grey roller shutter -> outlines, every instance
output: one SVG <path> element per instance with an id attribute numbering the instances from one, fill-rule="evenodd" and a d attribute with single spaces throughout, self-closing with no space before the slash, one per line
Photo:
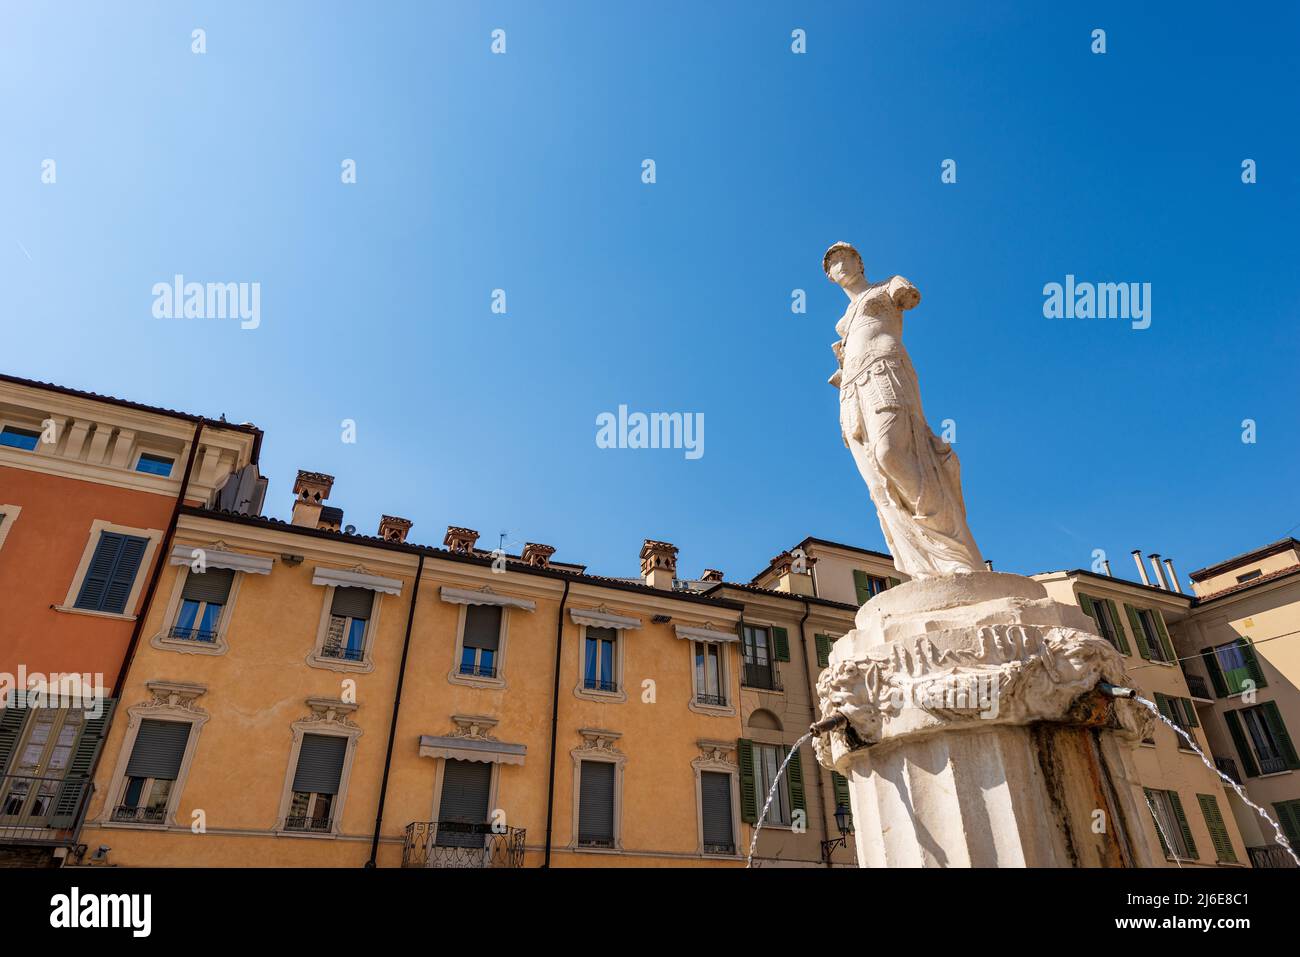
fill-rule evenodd
<path id="1" fill-rule="evenodd" d="M 483 824 L 487 822 L 492 765 L 485 763 L 448 759 L 445 766 L 439 816 L 440 822 L 457 822 L 475 824 Z"/>
<path id="2" fill-rule="evenodd" d="M 192 570 L 187 574 L 182 599 L 225 605 L 233 580 L 234 571 L 229 569 L 210 568 L 201 573 Z"/>
<path id="3" fill-rule="evenodd" d="M 607 762 L 582 761 L 580 777 L 579 843 L 589 844 L 612 845 L 614 837 L 614 786 L 615 764 Z"/>
<path id="4" fill-rule="evenodd" d="M 371 615 L 373 604 L 374 592 L 368 589 L 353 587 L 336 587 L 330 613 L 337 616 L 368 620 Z"/>
<path id="5" fill-rule="evenodd" d="M 734 852 L 731 799 L 731 775 L 719 772 L 701 772 L 701 785 L 703 837 L 706 850 L 721 852 Z"/>
<path id="6" fill-rule="evenodd" d="M 152 778 L 173 780 L 177 778 L 192 726 L 188 723 L 147 719 L 142 722 L 136 738 L 126 772 L 128 777 Z"/>
<path id="7" fill-rule="evenodd" d="M 302 741 L 292 791 L 337 795 L 347 746 L 347 739 L 342 736 L 305 734 Z"/>
<path id="8" fill-rule="evenodd" d="M 464 647 L 496 651 L 498 646 L 503 609 L 499 606 L 469 605 L 466 609 L 466 618 L 464 640 Z"/>

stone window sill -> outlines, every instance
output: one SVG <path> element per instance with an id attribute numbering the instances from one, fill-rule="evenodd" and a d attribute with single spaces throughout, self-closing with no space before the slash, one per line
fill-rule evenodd
<path id="1" fill-rule="evenodd" d="M 507 682 L 501 677 L 494 678 L 480 677 L 462 674 L 457 669 L 448 673 L 448 679 L 449 683 L 488 690 L 506 690 Z"/>
<path id="2" fill-rule="evenodd" d="M 77 608 L 72 606 L 56 605 L 51 605 L 52 610 L 62 613 L 67 613 L 108 619 L 120 621 L 135 621 L 137 616 L 124 614 Z"/>
<path id="3" fill-rule="evenodd" d="M 280 827 L 273 831 L 276 837 L 302 838 L 332 840 L 338 839 L 339 835 L 337 832 L 332 830 L 327 832 L 291 829 Z"/>
<path id="4" fill-rule="evenodd" d="M 186 654 L 209 655 L 224 655 L 229 648 L 225 635 L 219 634 L 213 642 L 204 642 L 173 638 L 166 632 L 161 632 L 153 636 L 150 642 L 151 646 L 163 650 Z"/>
<path id="5" fill-rule="evenodd" d="M 604 703 L 623 703 L 627 701 L 627 695 L 625 691 L 609 692 L 604 692 L 585 688 L 580 685 L 574 689 L 574 696 L 587 700 Z"/>
<path id="6" fill-rule="evenodd" d="M 344 659 L 324 657 L 313 651 L 306 659 L 306 663 L 311 667 L 339 672 L 358 673 L 369 673 L 374 671 L 375 667 L 373 660 L 368 657 L 359 662 L 349 661 Z"/>

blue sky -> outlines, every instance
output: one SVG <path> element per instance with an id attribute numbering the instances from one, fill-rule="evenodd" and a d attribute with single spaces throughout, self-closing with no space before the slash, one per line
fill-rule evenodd
<path id="1" fill-rule="evenodd" d="M 971 526 L 985 555 L 1012 572 L 1087 566 L 1098 547 L 1129 577 L 1134 546 L 1173 557 L 1182 573 L 1290 533 L 1297 525 L 1298 175 L 1296 11 L 1185 4 L 1176 18 L 1128 4 L 430 3 L 51 3 L 6 3 L 0 35 L 0 285 L 7 299 L 3 371 L 262 426 L 269 515 L 287 516 L 296 468 L 330 471 L 346 521 L 372 533 L 384 512 L 414 519 L 413 539 L 438 544 L 448 523 L 479 528 L 482 543 L 540 541 L 603 574 L 634 574 L 642 538 L 677 543 L 684 575 L 712 566 L 744 581 L 805 534 L 884 548 L 874 509 L 839 435 L 830 346 L 844 298 L 820 273 L 821 252 L 836 239 L 857 244 L 872 279 L 901 272 L 924 294 L 905 329 L 931 426 L 954 419 Z M 261 325 L 153 318 L 151 287 L 180 273 L 190 280 L 261 283 Z M 1152 283 L 1152 324 L 1043 318 L 1043 284 L 1081 279 Z M 596 416 L 618 408 L 705 414 L 705 455 L 596 447 Z M 807 314 L 791 313 L 791 290 L 807 290 Z M 1090 53 L 1092 29 L 1106 29 L 1107 53 Z M 957 183 L 940 183 L 942 160 L 957 160 Z M 1244 158 L 1258 162 L 1258 183 L 1240 182 Z M 340 183 L 342 160 L 356 160 L 357 184 Z M 357 421 L 357 443 L 341 442 L 341 420 Z M 207 53 L 190 52 L 194 28 L 206 30 Z M 793 29 L 806 30 L 807 53 L 791 53 Z M 506 30 L 506 54 L 490 53 L 495 28 Z M 657 183 L 641 183 L 643 159 L 656 161 Z M 58 181 L 41 183 L 41 161 L 53 158 Z M 507 292 L 505 316 L 489 309 L 496 288 Z M 1257 442 L 1241 442 L 1244 418 L 1257 421 Z"/>

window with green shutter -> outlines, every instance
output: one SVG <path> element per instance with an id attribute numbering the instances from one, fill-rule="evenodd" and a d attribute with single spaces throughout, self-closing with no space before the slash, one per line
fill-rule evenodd
<path id="1" fill-rule="evenodd" d="M 1131 653 L 1113 601 L 1109 599 L 1099 599 L 1081 592 L 1077 594 L 1081 608 L 1092 618 L 1097 627 L 1098 634 L 1105 639 L 1122 654 L 1127 655 Z"/>
<path id="2" fill-rule="evenodd" d="M 1237 858 L 1215 796 L 1198 793 L 1196 796 L 1219 862 L 1237 863 Z"/>
<path id="3" fill-rule="evenodd" d="M 829 666 L 829 655 L 833 641 L 828 635 L 818 633 L 815 637 L 816 654 L 818 667 L 825 668 Z"/>
<path id="4" fill-rule="evenodd" d="M 1238 694 L 1250 689 L 1268 687 L 1251 642 L 1244 638 L 1239 638 L 1231 642 L 1202 650 L 1202 657 L 1206 664 L 1218 696 L 1228 696 Z"/>
<path id="5" fill-rule="evenodd" d="M 773 626 L 772 630 L 772 634 L 774 657 L 776 661 L 790 662 L 790 655 L 788 633 L 786 628 Z"/>
<path id="6" fill-rule="evenodd" d="M 1240 717 L 1236 711 L 1224 711 L 1223 716 L 1236 750 L 1241 761 L 1241 769 L 1243 774 L 1248 777 L 1257 777 L 1261 773 L 1254 759 L 1254 753 L 1247 738 Z"/>
<path id="7" fill-rule="evenodd" d="M 1300 798 L 1272 804 L 1276 815 L 1286 837 L 1293 847 L 1300 845 Z"/>
<path id="8" fill-rule="evenodd" d="M 1143 788 L 1153 817 L 1156 831 L 1162 848 L 1167 856 L 1188 860 L 1198 859 L 1198 853 L 1177 791 Z"/>
<path id="9" fill-rule="evenodd" d="M 853 574 L 857 601 L 859 605 L 864 604 L 876 595 L 890 587 L 890 582 L 897 583 L 897 580 L 889 580 L 876 576 L 871 575 L 861 569 L 854 569 Z"/>
<path id="10" fill-rule="evenodd" d="M 847 779 L 837 772 L 831 771 L 834 801 L 837 812 L 841 805 L 848 811 L 846 818 L 848 830 L 853 831 L 849 785 Z"/>
<path id="11" fill-rule="evenodd" d="M 1253 707 L 1225 713 L 1237 716 L 1260 773 L 1269 774 L 1300 768 L 1300 763 L 1277 704 L 1270 701 Z"/>
<path id="12" fill-rule="evenodd" d="M 745 823 L 756 823 L 758 810 L 756 774 L 753 741 L 744 738 L 738 739 L 737 748 L 740 781 L 741 815 Z"/>

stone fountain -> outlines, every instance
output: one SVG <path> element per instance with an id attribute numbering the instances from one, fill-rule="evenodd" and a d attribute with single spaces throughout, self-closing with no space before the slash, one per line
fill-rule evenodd
<path id="1" fill-rule="evenodd" d="M 1155 863 L 1146 840 L 1132 750 L 1151 731 L 1152 715 L 1131 700 L 1122 658 L 1079 608 L 1052 600 L 1040 584 L 1022 576 L 987 571 L 967 524 L 956 453 L 929 430 L 922 411 L 918 381 L 902 342 L 903 313 L 919 304 L 920 292 L 902 276 L 868 283 L 859 253 L 839 242 L 827 250 L 822 267 L 850 298 L 833 347 L 840 367 L 829 381 L 840 389 L 841 432 L 867 485 L 895 563 L 911 579 L 876 596 L 858 610 L 854 629 L 836 641 L 817 686 L 821 715 L 813 745 L 819 761 L 849 779 L 858 862 L 869 867 L 1149 866 Z"/>

